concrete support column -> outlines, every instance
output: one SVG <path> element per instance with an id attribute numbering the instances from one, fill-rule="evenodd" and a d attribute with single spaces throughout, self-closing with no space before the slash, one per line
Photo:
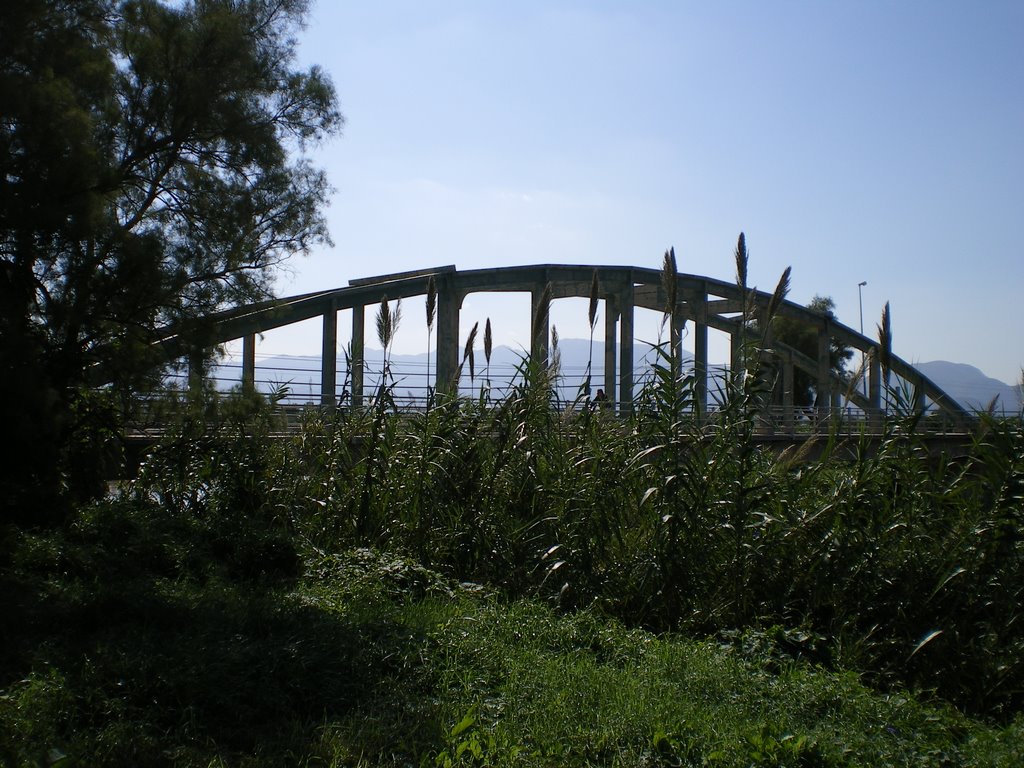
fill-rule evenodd
<path id="1" fill-rule="evenodd" d="M 352 308 L 351 362 L 352 406 L 359 407 L 363 406 L 364 383 L 365 318 L 365 305 L 357 305 Z"/>
<path id="2" fill-rule="evenodd" d="M 794 366 L 791 358 L 783 361 L 782 373 L 783 399 L 783 423 L 786 430 L 791 432 L 795 426 L 794 399 Z"/>
<path id="3" fill-rule="evenodd" d="M 825 328 L 819 329 L 817 339 L 817 374 L 816 391 L 817 395 L 816 402 L 819 420 L 827 416 L 831 407 L 830 356 L 830 339 L 826 324 Z"/>
<path id="4" fill-rule="evenodd" d="M 616 335 L 617 328 L 618 310 L 617 302 L 611 294 L 605 297 L 605 329 L 604 352 L 604 390 L 609 406 L 613 408 L 617 400 L 616 374 L 617 362 Z"/>
<path id="5" fill-rule="evenodd" d="M 768 313 L 768 306 L 766 304 L 756 309 L 758 325 L 760 329 L 761 339 L 752 334 L 749 346 L 744 353 L 747 357 L 747 368 L 759 369 L 759 375 L 770 383 L 767 399 L 763 402 L 762 423 L 771 424 L 773 419 L 772 409 L 779 402 L 778 393 L 781 385 L 779 376 L 784 359 L 775 349 L 773 322 Z"/>
<path id="6" fill-rule="evenodd" d="M 622 291 L 620 301 L 620 338 L 619 414 L 627 414 L 632 411 L 633 389 L 633 357 L 634 289 L 631 275 L 628 284 Z"/>
<path id="7" fill-rule="evenodd" d="M 872 350 L 869 359 L 869 391 L 868 396 L 870 411 L 870 416 L 873 422 L 877 421 L 881 414 L 881 369 L 878 357 L 877 351 Z"/>
<path id="8" fill-rule="evenodd" d="M 336 390 L 337 348 L 337 311 L 333 304 L 323 316 L 321 377 L 321 405 L 332 406 L 337 405 Z"/>
<path id="9" fill-rule="evenodd" d="M 924 411 L 925 407 L 925 398 L 924 387 L 921 382 L 911 382 L 913 389 L 913 413 L 920 413 Z"/>
<path id="10" fill-rule="evenodd" d="M 532 360 L 539 361 L 543 367 L 547 367 L 548 363 L 550 332 L 550 305 L 541 313 L 541 303 L 543 299 L 547 283 L 535 285 L 531 291 L 531 337 L 530 352 Z"/>
<path id="11" fill-rule="evenodd" d="M 459 319 L 462 299 L 447 279 L 443 278 L 438 281 L 437 328 L 437 343 L 436 382 L 435 387 L 438 392 L 456 393 L 459 385 L 457 380 L 459 349 Z"/>
<path id="12" fill-rule="evenodd" d="M 243 344 L 242 353 L 242 383 L 243 389 L 250 390 L 255 390 L 255 334 L 246 334 L 242 340 Z"/>
<path id="13" fill-rule="evenodd" d="M 730 375 L 735 376 L 741 373 L 744 366 L 744 336 L 741 322 L 737 319 L 735 328 L 730 337 Z"/>
<path id="14" fill-rule="evenodd" d="M 695 407 L 698 417 L 702 417 L 707 413 L 708 397 L 707 375 L 708 371 L 708 337 L 707 314 L 707 295 L 706 290 L 703 286 L 699 291 L 691 295 L 689 300 L 693 309 L 694 324 L 695 366 L 694 374 L 695 378 Z"/>
<path id="15" fill-rule="evenodd" d="M 202 349 L 194 348 L 189 352 L 187 360 L 188 364 L 188 374 L 187 378 L 189 390 L 198 391 L 202 388 L 206 373 L 206 361 Z"/>
<path id="16" fill-rule="evenodd" d="M 701 417 L 707 414 L 708 408 L 708 385 L 707 381 L 708 371 L 708 326 L 702 322 L 697 322 L 695 326 L 694 342 L 695 346 L 695 403 Z"/>

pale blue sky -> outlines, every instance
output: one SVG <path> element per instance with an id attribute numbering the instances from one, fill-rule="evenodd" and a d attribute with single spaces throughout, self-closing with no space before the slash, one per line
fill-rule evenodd
<path id="1" fill-rule="evenodd" d="M 570 2 L 319 2 L 300 39 L 302 60 L 322 66 L 333 78 L 347 122 L 343 135 L 314 152 L 337 190 L 328 213 L 335 247 L 295 261 L 277 289 L 285 295 L 344 285 L 352 278 L 454 263 L 461 269 L 535 263 L 629 264 L 658 268 L 665 248 L 675 245 L 681 271 L 733 279 L 732 251 L 740 230 L 749 238 L 752 282 L 769 291 L 786 265 L 793 266 L 792 299 L 803 303 L 817 293 L 833 296 L 842 322 L 858 328 L 858 282 L 864 280 L 865 330 L 873 328 L 887 299 L 892 304 L 896 353 L 913 362 L 944 359 L 971 364 L 1006 382 L 1018 381 L 1024 358 L 1024 261 L 1018 231 L 1024 205 L 1024 2 Z M 528 299 L 467 298 L 462 331 L 491 315 L 499 343 L 525 339 Z M 266 335 L 261 352 L 318 352 L 319 328 Z M 562 337 L 586 337 L 586 307 L 569 301 L 553 314 Z M 422 308 L 409 305 L 398 345 L 405 352 L 425 348 Z M 640 323 L 639 336 L 655 334 L 654 318 Z"/>

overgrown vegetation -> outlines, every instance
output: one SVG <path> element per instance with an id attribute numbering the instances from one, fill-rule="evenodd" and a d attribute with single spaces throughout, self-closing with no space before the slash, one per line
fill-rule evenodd
<path id="1" fill-rule="evenodd" d="M 296 35 L 307 19 L 308 0 L 21 0 L 0 4 L 0 357 L 0 418 L 8 438 L 21 446 L 0 461 L 0 520 L 20 513 L 30 525 L 44 516 L 56 522 L 71 511 L 66 503 L 94 498 L 96 469 L 107 458 L 101 451 L 122 401 L 98 396 L 91 387 L 108 381 L 131 393 L 152 385 L 165 358 L 158 343 L 172 327 L 196 366 L 209 344 L 202 318 L 227 307 L 268 299 L 280 264 L 329 240 L 323 212 L 330 191 L 326 178 L 304 151 L 335 133 L 343 123 L 330 79 L 319 67 L 298 67 Z"/>
<path id="2" fill-rule="evenodd" d="M 852 672 L 829 672 L 793 654 L 805 638 L 779 627 L 730 633 L 704 640 L 627 628 L 593 607 L 561 615 L 538 600 L 507 600 L 492 590 L 451 581 L 409 559 L 359 548 L 336 554 L 303 553 L 303 575 L 268 564 L 256 573 L 211 548 L 207 527 L 200 520 L 169 516 L 158 506 L 121 502 L 90 508 L 63 536 L 22 534 L 16 543 L 17 561 L 5 569 L 4 628 L 4 690 L 0 700 L 0 763 L 7 765 L 410 765 L 437 766 L 569 765 L 672 766 L 1019 765 L 1024 721 L 988 726 L 940 703 L 924 704 L 904 691 L 880 694 L 863 685 Z"/>
<path id="3" fill-rule="evenodd" d="M 442 380 L 420 414 L 399 413 L 387 360 L 402 309 L 383 300 L 376 324 L 386 363 L 368 408 L 312 410 L 298 432 L 283 435 L 271 403 L 249 390 L 222 397 L 199 386 L 150 406 L 170 427 L 130 479 L 104 495 L 132 398 L 157 380 L 158 342 L 173 328 L 197 371 L 208 339 L 202 318 L 224 307 L 265 298 L 279 262 L 325 240 L 326 179 L 301 153 L 342 125 L 333 88 L 321 70 L 295 68 L 295 33 L 306 19 L 306 0 L 207 2 L 26 0 L 0 6 L 0 166 L 0 408 L 10 450 L 0 468 L 0 763 L 4 766 L 166 765 L 677 766 L 1020 765 L 1024 760 L 1024 541 L 1024 425 L 983 417 L 966 456 L 932 456 L 919 433 L 913 395 L 888 384 L 892 333 L 887 307 L 879 333 L 888 419 L 879 440 L 822 435 L 820 455 L 772 454 L 754 439 L 777 382 L 768 360 L 773 334 L 812 354 L 818 343 L 799 326 L 772 325 L 788 286 L 788 269 L 763 314 L 745 301 L 737 366 L 719 384 L 722 406 L 712 419 L 701 413 L 703 372 L 683 371 L 677 345 L 682 329 L 674 251 L 664 259 L 667 341 L 624 417 L 590 401 L 591 358 L 577 403 L 558 403 L 558 343 L 553 329 L 550 360 L 525 359 L 508 391 L 491 390 L 491 322 L 483 328 L 485 362 L 477 396 L 461 398 Z M 460 367 L 477 384 L 474 325 Z M 736 279 L 747 296 L 745 242 L 739 236 Z M 536 307 L 535 330 L 548 328 L 550 288 Z M 595 273 L 588 314 L 592 347 L 600 287 Z M 428 340 L 433 333 L 438 288 L 427 284 Z M 797 403 L 810 403 L 812 386 L 800 379 Z M 831 363 L 839 371 L 848 353 L 839 346 Z"/>
<path id="4" fill-rule="evenodd" d="M 272 407 L 249 391 L 224 398 L 198 390 L 168 405 L 175 424 L 115 496 L 81 508 L 62 528 L 5 528 L 0 590 L 4 621 L 0 665 L 0 758 L 10 765 L 63 764 L 730 765 L 1019 765 L 1022 738 L 1024 425 L 982 417 L 972 446 L 957 458 L 931 455 L 904 392 L 887 393 L 895 409 L 878 440 L 822 435 L 820 456 L 774 454 L 756 443 L 759 414 L 772 397 L 774 372 L 761 361 L 769 335 L 753 326 L 741 366 L 720 384 L 724 403 L 713 419 L 694 419 L 697 382 L 664 344 L 627 418 L 579 402 L 555 409 L 557 367 L 526 359 L 512 388 L 471 398 L 438 395 L 423 413 L 398 413 L 387 374 L 366 410 L 311 410 L 298 433 L 280 438 Z M 377 324 L 386 349 L 401 315 L 385 303 Z M 787 293 L 787 273 L 768 307 L 768 319 Z M 891 325 L 883 319 L 883 366 L 891 344 Z M 674 280 L 675 262 L 666 257 L 667 286 Z"/>

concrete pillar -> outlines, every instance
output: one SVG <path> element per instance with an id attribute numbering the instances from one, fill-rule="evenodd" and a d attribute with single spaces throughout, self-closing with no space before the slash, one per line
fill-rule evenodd
<path id="1" fill-rule="evenodd" d="M 693 310 L 694 323 L 695 367 L 694 373 L 695 379 L 695 407 L 698 417 L 702 417 L 707 413 L 708 395 L 707 377 L 708 367 L 708 337 L 707 314 L 707 296 L 706 289 L 702 286 L 698 291 L 691 294 L 689 300 Z"/>
<path id="2" fill-rule="evenodd" d="M 332 406 L 337 405 L 336 388 L 337 350 L 337 309 L 332 305 L 330 310 L 323 315 L 322 352 L 321 375 L 321 405 Z"/>
<path id="3" fill-rule="evenodd" d="M 206 361 L 202 349 L 194 348 L 189 352 L 187 360 L 188 366 L 188 374 L 187 378 L 189 390 L 199 391 L 202 387 L 206 372 Z"/>
<path id="4" fill-rule="evenodd" d="M 605 298 L 605 329 L 604 352 L 604 390 L 609 406 L 613 408 L 617 400 L 616 374 L 617 362 L 616 337 L 618 313 L 618 308 L 616 300 L 611 294 Z"/>
<path id="5" fill-rule="evenodd" d="M 748 369 L 758 369 L 760 375 L 770 386 L 767 397 L 763 402 L 763 411 L 760 415 L 762 423 L 772 424 L 773 410 L 778 401 L 778 391 L 780 386 L 779 375 L 783 358 L 775 350 L 773 322 L 768 315 L 768 304 L 755 308 L 758 326 L 762 338 L 756 338 L 756 334 L 751 334 L 750 343 L 744 352 Z"/>
<path id="6" fill-rule="evenodd" d="M 250 390 L 255 389 L 255 334 L 246 334 L 242 340 L 243 344 L 242 353 L 242 383 L 243 389 Z"/>
<path id="7" fill-rule="evenodd" d="M 695 405 L 699 412 L 699 416 L 703 417 L 708 411 L 708 385 L 707 381 L 708 371 L 708 326 L 702 322 L 697 322 L 694 327 L 695 361 Z"/>
<path id="8" fill-rule="evenodd" d="M 547 285 L 546 283 L 535 285 L 531 291 L 531 337 L 530 352 L 532 360 L 539 361 L 542 366 L 547 367 L 548 363 L 548 351 L 550 335 L 550 303 L 547 310 L 540 314 L 541 304 Z M 535 324 L 539 321 L 539 325 Z"/>
<path id="9" fill-rule="evenodd" d="M 881 374 L 880 365 L 877 352 L 873 350 L 869 359 L 869 392 L 868 396 L 870 411 L 869 415 L 873 423 L 877 423 L 878 419 L 881 414 Z"/>
<path id="10" fill-rule="evenodd" d="M 457 377 L 459 357 L 459 319 L 462 297 L 458 295 L 454 287 L 447 278 L 438 279 L 436 381 L 435 387 L 438 392 L 457 393 L 458 385 Z"/>
<path id="11" fill-rule="evenodd" d="M 783 361 L 782 375 L 783 397 L 783 423 L 786 430 L 792 432 L 795 426 L 794 399 L 794 366 L 791 357 Z"/>
<path id="12" fill-rule="evenodd" d="M 734 377 L 739 375 L 744 367 L 744 335 L 741 321 L 737 320 L 735 329 L 730 335 L 730 374 Z"/>
<path id="13" fill-rule="evenodd" d="M 817 407 L 819 419 L 824 419 L 829 413 L 831 407 L 830 356 L 830 339 L 826 324 L 824 328 L 819 329 L 817 339 L 817 381 L 816 385 L 817 397 Z"/>
<path id="14" fill-rule="evenodd" d="M 911 382 L 913 389 L 913 398 L 912 409 L 914 413 L 920 413 L 924 411 L 926 405 L 925 400 L 924 385 L 920 382 Z"/>
<path id="15" fill-rule="evenodd" d="M 620 339 L 619 413 L 628 414 L 632 411 L 633 388 L 633 363 L 634 353 L 633 346 L 634 292 L 632 276 L 628 283 L 621 293 L 620 304 Z"/>
<path id="16" fill-rule="evenodd" d="M 357 305 L 352 308 L 351 362 L 352 406 L 359 407 L 363 406 L 364 383 L 365 319 L 365 305 Z"/>

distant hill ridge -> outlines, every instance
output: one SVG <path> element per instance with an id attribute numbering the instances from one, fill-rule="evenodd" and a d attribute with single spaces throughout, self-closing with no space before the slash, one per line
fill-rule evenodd
<path id="1" fill-rule="evenodd" d="M 983 410 L 996 398 L 996 410 L 1005 413 L 1019 413 L 1024 406 L 1019 388 L 988 376 L 974 366 L 941 360 L 915 364 L 916 368 L 969 410 Z M 318 356 L 276 355 L 257 360 L 257 378 L 265 382 L 288 383 L 296 395 L 312 395 L 318 388 L 320 361 Z M 570 388 L 577 386 L 586 369 L 591 347 L 587 339 L 560 339 L 559 346 L 562 372 Z M 391 355 L 393 371 L 415 389 L 417 379 L 425 380 L 428 355 L 424 352 L 416 354 L 395 354 Z M 506 378 L 526 354 L 524 350 L 503 345 L 493 348 L 490 372 L 495 379 Z M 592 385 L 595 390 L 603 379 L 604 348 L 602 341 L 594 341 L 592 349 Z M 655 355 L 650 344 L 638 341 L 634 346 L 634 369 L 641 375 Z M 382 350 L 367 347 L 366 352 L 367 382 L 371 381 L 383 359 Z M 218 376 L 225 385 L 240 377 L 237 360 L 219 367 Z M 477 378 L 483 375 L 486 363 L 482 347 L 474 351 Z M 431 371 L 436 371 L 436 351 L 430 354 Z M 344 357 L 339 354 L 339 368 L 344 369 Z M 721 362 L 711 362 L 712 371 L 721 366 Z M 684 351 L 685 358 L 690 361 L 693 355 Z"/>
<path id="2" fill-rule="evenodd" d="M 992 401 L 996 399 L 996 411 L 1005 413 L 1020 412 L 1022 408 L 1022 400 L 1020 388 L 989 377 L 976 367 L 965 364 L 939 360 L 916 364 L 915 367 L 966 408 L 973 411 L 986 409 Z"/>

